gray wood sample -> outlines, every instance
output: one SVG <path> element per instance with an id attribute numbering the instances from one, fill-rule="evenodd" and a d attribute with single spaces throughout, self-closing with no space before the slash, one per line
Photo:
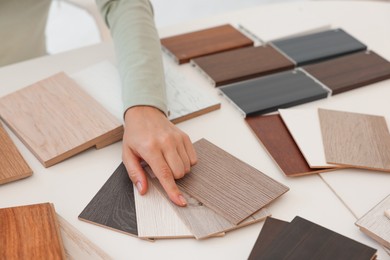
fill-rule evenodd
<path id="1" fill-rule="evenodd" d="M 355 52 L 361 51 L 367 49 L 367 46 L 365 45 L 345 31 L 339 28 L 311 34 L 280 40 L 272 41 L 271 44 L 287 55 L 289 57 L 299 66 L 324 60 L 333 58 Z"/>
<path id="2" fill-rule="evenodd" d="M 137 227 L 133 185 L 128 176 L 125 166 L 121 163 L 112 175 L 89 203 L 79 216 L 79 219 L 87 222 L 111 229 L 134 236 L 138 235 Z"/>
<path id="3" fill-rule="evenodd" d="M 300 70 L 293 71 L 287 71 L 241 82 L 219 88 L 223 95 L 233 102 L 242 113 L 247 116 L 254 114 L 263 114 L 275 111 L 281 108 L 286 108 L 327 97 L 329 92 L 313 79 Z"/>
<path id="4" fill-rule="evenodd" d="M 206 140 L 202 139 L 194 143 L 198 158 L 198 163 L 191 168 L 191 172 L 176 182 L 179 188 L 193 197 L 225 218 L 232 223 L 236 225 L 268 204 L 289 190 L 289 188 L 278 182 Z"/>
<path id="5" fill-rule="evenodd" d="M 318 111 L 320 120 L 321 130 L 324 146 L 326 161 L 330 163 L 343 165 L 360 168 L 377 170 L 390 172 L 390 135 L 385 118 L 381 116 L 369 115 L 349 112 L 320 109 Z"/>

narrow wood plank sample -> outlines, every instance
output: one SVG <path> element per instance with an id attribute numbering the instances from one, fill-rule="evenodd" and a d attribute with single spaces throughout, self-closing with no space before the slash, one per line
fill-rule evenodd
<path id="1" fill-rule="evenodd" d="M 187 202 L 187 207 L 180 207 L 171 202 L 170 200 L 157 178 L 152 178 L 149 183 L 155 187 L 158 191 L 165 201 L 177 214 L 182 220 L 188 228 L 197 239 L 202 239 L 224 233 L 248 225 L 264 220 L 271 213 L 265 208 L 264 208 L 250 216 L 238 225 L 233 224 L 204 205 L 196 199 L 188 194 L 182 191 L 182 193 Z M 153 174 L 150 167 L 146 167 L 145 169 L 149 174 Z"/>
<path id="2" fill-rule="evenodd" d="M 309 166 L 285 125 L 279 114 L 274 115 L 262 116 L 252 116 L 245 119 L 252 131 L 257 137 L 272 158 L 286 176 L 291 177 L 313 174 L 333 170 L 331 169 L 314 169 Z"/>
<path id="3" fill-rule="evenodd" d="M 371 52 L 360 52 L 348 55 L 316 64 L 313 64 L 302 68 L 333 91 L 332 94 L 337 94 L 357 88 L 390 78 L 390 62 L 380 56 L 374 52 L 370 51 Z"/>
<path id="4" fill-rule="evenodd" d="M 79 219 L 84 221 L 134 236 L 138 236 L 136 214 L 133 185 L 128 176 L 125 166 L 121 163 L 112 175 L 89 203 L 79 216 Z"/>
<path id="5" fill-rule="evenodd" d="M 65 255 L 61 237 L 57 222 L 56 215 L 53 205 L 49 203 L 38 204 L 0 209 L 0 255 L 2 259 L 65 259 Z"/>
<path id="6" fill-rule="evenodd" d="M 390 219 L 385 216 L 384 212 L 390 208 L 390 195 L 385 198 L 368 212 L 355 223 L 359 227 L 361 231 L 375 240 L 385 247 L 390 248 Z"/>
<path id="7" fill-rule="evenodd" d="M 191 60 L 191 63 L 201 70 L 211 82 L 213 82 L 215 86 L 219 86 L 253 78 L 269 74 L 294 68 L 295 64 L 271 46 L 267 45 L 268 46 L 247 47 L 224 52 L 197 58 Z"/>
<path id="8" fill-rule="evenodd" d="M 191 172 L 182 178 L 176 181 L 179 188 L 195 198 L 225 218 L 232 223 L 236 225 L 268 204 L 289 190 L 289 188 L 278 182 L 211 143 L 205 139 L 201 139 L 193 144 L 198 156 L 198 163 L 192 167 Z"/>
<path id="9" fill-rule="evenodd" d="M 66 259 L 70 260 L 85 259 L 100 259 L 105 260 L 112 259 L 105 252 L 93 243 L 84 235 L 68 222 L 57 213 L 57 217 L 65 251 Z"/>
<path id="10" fill-rule="evenodd" d="M 262 114 L 275 111 L 280 108 L 285 108 L 328 97 L 329 92 L 318 83 L 300 70 L 293 71 L 287 71 L 261 77 L 236 83 L 219 88 L 223 95 L 233 102 L 244 115 Z"/>
<path id="11" fill-rule="evenodd" d="M 26 162 L 9 136 L 5 130 L 0 122 L 0 167 L 0 184 L 2 184 L 28 177 L 32 175 L 32 170 Z"/>
<path id="12" fill-rule="evenodd" d="M 390 136 L 385 117 L 331 110 L 319 109 L 318 111 L 319 115 L 322 135 L 326 159 L 328 163 L 344 165 L 354 167 L 377 170 L 390 172 Z"/>
<path id="13" fill-rule="evenodd" d="M 0 116 L 12 130 L 40 161 L 46 167 L 51 166 L 95 145 L 109 136 L 124 130 L 122 124 L 102 106 L 81 89 L 75 82 L 63 73 L 59 73 L 48 78 L 3 97 L 0 100 Z"/>
<path id="14" fill-rule="evenodd" d="M 289 57 L 296 62 L 298 66 L 306 65 L 306 64 L 319 62 L 325 60 L 348 54 L 355 52 L 366 50 L 367 46 L 362 43 L 346 32 L 341 29 L 333 29 L 325 31 L 281 40 L 272 41 L 271 44 L 287 55 Z"/>
<path id="15" fill-rule="evenodd" d="M 168 37 L 161 39 L 161 43 L 164 50 L 174 58 L 176 62 L 180 64 L 188 62 L 190 59 L 215 53 L 229 50 L 254 45 L 253 41 L 229 24 L 223 25 L 187 33 Z"/>
<path id="16" fill-rule="evenodd" d="M 319 260 L 353 259 L 364 260 L 375 259 L 377 250 L 367 246 L 349 238 L 304 219 L 300 217 L 295 217 L 291 223 L 287 224 L 285 228 L 280 232 L 276 236 L 262 252 L 258 259 L 321 259 Z"/>

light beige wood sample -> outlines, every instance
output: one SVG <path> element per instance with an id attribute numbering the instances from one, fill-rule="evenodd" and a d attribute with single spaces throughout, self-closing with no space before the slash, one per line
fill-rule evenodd
<path id="1" fill-rule="evenodd" d="M 64 246 L 66 257 L 69 260 L 85 259 L 89 259 L 93 260 L 98 259 L 106 260 L 111 259 L 106 253 L 93 243 L 85 236 L 67 221 L 58 214 L 57 213 L 57 218 L 59 225 L 62 238 Z"/>
<path id="2" fill-rule="evenodd" d="M 326 159 L 328 163 L 337 164 L 348 166 L 390 172 L 390 135 L 385 118 L 381 116 L 370 115 L 330 110 L 318 109 Z"/>
<path id="3" fill-rule="evenodd" d="M 28 177 L 32 175 L 32 170 L 26 162 L 12 141 L 0 122 L 0 184 L 2 184 Z"/>
<path id="4" fill-rule="evenodd" d="M 360 229 L 363 232 L 378 242 L 385 247 L 390 248 L 390 219 L 385 216 L 384 212 L 390 208 L 390 195 L 385 198 L 368 212 L 355 223 Z"/>
<path id="5" fill-rule="evenodd" d="M 180 207 L 171 202 L 168 196 L 159 182 L 157 178 L 153 178 L 148 182 L 152 185 L 160 192 L 160 196 L 164 197 L 165 203 L 169 204 L 189 229 L 195 237 L 197 239 L 203 239 L 233 230 L 264 220 L 266 217 L 271 215 L 269 211 L 265 208 L 262 209 L 246 219 L 244 221 L 237 225 L 232 224 L 226 219 L 216 213 L 188 194 L 182 191 L 182 193 L 187 202 L 187 207 Z M 150 174 L 152 173 L 150 167 L 146 167 L 145 170 Z"/>
<path id="6" fill-rule="evenodd" d="M 12 130 L 40 161 L 45 167 L 49 167 L 93 146 L 123 130 L 122 124 L 102 106 L 85 92 L 71 79 L 63 73 L 58 73 L 48 78 L 3 97 L 0 100 L 0 116 Z"/>

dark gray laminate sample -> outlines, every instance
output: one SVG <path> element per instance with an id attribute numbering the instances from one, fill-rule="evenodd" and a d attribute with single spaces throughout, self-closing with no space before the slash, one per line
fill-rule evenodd
<path id="1" fill-rule="evenodd" d="M 101 226 L 134 236 L 138 236 L 134 196 L 133 185 L 122 162 L 119 166 L 86 207 L 79 216 L 79 219 L 87 222 Z"/>
<path id="2" fill-rule="evenodd" d="M 333 29 L 322 32 L 296 37 L 281 40 L 273 41 L 272 44 L 289 57 L 296 62 L 297 66 L 313 63 L 360 51 L 367 49 L 367 46 L 362 43 L 346 32 L 341 29 Z"/>
<path id="3" fill-rule="evenodd" d="M 318 83 L 301 71 L 299 69 L 294 71 L 288 71 L 236 83 L 220 88 L 221 92 L 237 106 L 246 116 L 256 114 L 263 114 L 275 111 L 281 108 L 286 108 L 327 97 L 329 92 Z"/>

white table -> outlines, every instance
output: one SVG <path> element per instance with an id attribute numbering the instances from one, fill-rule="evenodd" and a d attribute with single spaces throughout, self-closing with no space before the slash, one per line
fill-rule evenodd
<path id="1" fill-rule="evenodd" d="M 7 128 L 12 138 L 34 172 L 32 177 L 19 181 L 0 186 L 0 207 L 6 207 L 52 201 L 57 212 L 115 259 L 246 259 L 250 252 L 263 224 L 259 223 L 229 233 L 224 237 L 198 241 L 191 239 L 160 240 L 153 243 L 145 241 L 80 221 L 76 218 L 121 162 L 121 143 L 117 143 L 100 150 L 91 149 L 50 168 L 44 168 L 32 154 Z M 237 110 L 223 98 L 217 95 L 217 91 L 193 68 L 188 64 L 182 66 L 182 73 L 197 84 L 219 98 L 222 104 L 222 109 L 177 125 L 195 141 L 201 138 L 205 138 L 272 177 L 290 187 L 290 191 L 277 200 L 269 207 L 274 217 L 289 221 L 298 215 L 366 244 L 378 249 L 379 260 L 390 258 L 378 244 L 359 231 L 354 222 L 359 217 L 387 195 L 390 191 L 390 174 L 359 170 L 347 170 L 304 177 L 288 178 L 283 175 L 251 132 Z M 276 16 L 279 9 L 294 7 L 305 8 L 328 19 L 334 27 L 341 27 L 365 43 L 373 50 L 390 60 L 390 4 L 381 2 L 322 1 L 269 5 L 264 5 L 160 30 L 160 36 L 166 36 L 223 23 L 238 23 L 241 18 L 251 14 Z M 44 57 L 0 68 L 0 97 L 61 70 L 72 73 L 103 60 L 115 61 L 112 43 L 104 43 L 52 56 Z M 390 82 L 388 80 L 368 87 L 352 91 L 327 99 L 299 106 L 299 108 L 308 107 L 323 107 L 372 113 L 390 114 Z M 293 19 L 294 13 L 282 19 Z"/>

